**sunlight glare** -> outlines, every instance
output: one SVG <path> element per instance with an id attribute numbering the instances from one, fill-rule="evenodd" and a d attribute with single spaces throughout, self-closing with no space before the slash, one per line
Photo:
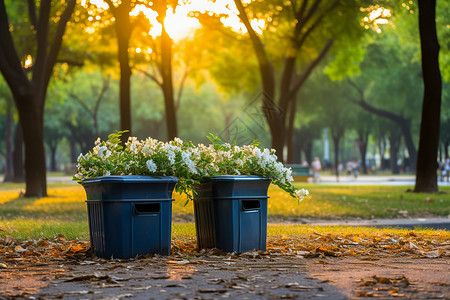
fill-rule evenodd
<path id="1" fill-rule="evenodd" d="M 32 57 L 31 55 L 27 55 L 27 57 L 25 61 L 24 66 L 26 68 L 28 68 L 32 66 Z"/>
<path id="2" fill-rule="evenodd" d="M 104 10 L 107 10 L 109 7 L 107 3 L 102 0 L 90 0 L 89 2 L 92 4 L 96 5 L 99 9 L 100 8 Z M 84 4 L 83 6 L 85 6 Z"/>
<path id="3" fill-rule="evenodd" d="M 170 37 L 176 41 L 190 35 L 196 28 L 200 27 L 200 23 L 196 18 L 188 17 L 190 11 L 187 6 L 178 6 L 175 11 L 175 14 L 170 8 L 168 11 L 164 23 L 167 31 Z"/>
<path id="4" fill-rule="evenodd" d="M 182 1 L 176 6 L 175 11 L 171 8 L 167 9 L 166 16 L 164 23 L 166 30 L 170 37 L 176 41 L 188 36 L 194 31 L 201 26 L 199 21 L 195 17 L 198 13 L 203 14 L 207 13 L 211 16 L 220 15 L 220 20 L 225 26 L 238 33 L 243 34 L 247 33 L 245 26 L 240 20 L 238 10 L 233 0 L 212 1 L 208 0 L 192 0 L 188 1 Z M 142 4 L 137 4 L 129 14 L 133 17 L 143 14 L 149 21 L 152 26 L 148 33 L 154 38 L 161 35 L 162 27 L 157 20 L 158 13 Z M 251 19 L 251 25 L 257 34 L 261 34 L 266 27 L 266 21 L 262 19 Z M 102 0 L 89 0 L 89 3 L 96 5 L 99 9 L 108 10 L 109 6 Z M 82 5 L 85 6 L 88 1 L 82 0 Z M 246 0 L 242 3 L 250 3 L 252 0 Z M 89 10 L 89 16 L 95 13 Z M 117 6 L 118 0 L 112 2 Z M 92 15 L 88 19 L 93 20 Z M 91 30 L 87 30 L 89 33 Z"/>
<path id="5" fill-rule="evenodd" d="M 363 26 L 367 29 L 372 28 L 375 32 L 380 33 L 382 32 L 380 27 L 378 26 L 380 25 L 384 25 L 389 24 L 389 19 L 391 16 L 391 10 L 385 8 L 378 5 L 374 5 L 376 6 L 372 6 L 365 8 L 361 7 L 360 10 L 362 12 L 368 12 L 368 16 L 367 14 L 362 20 L 361 26 Z"/>

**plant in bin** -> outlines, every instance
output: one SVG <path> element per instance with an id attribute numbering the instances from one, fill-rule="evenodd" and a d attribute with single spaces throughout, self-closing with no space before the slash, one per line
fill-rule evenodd
<path id="1" fill-rule="evenodd" d="M 309 195 L 308 191 L 304 189 L 299 189 L 292 185 L 292 170 L 286 167 L 280 162 L 279 162 L 274 149 L 261 149 L 258 141 L 254 141 L 251 145 L 238 146 L 227 143 L 222 143 L 220 139 L 211 134 L 208 138 L 212 143 L 207 146 L 200 144 L 196 146 L 189 144 L 185 145 L 198 169 L 195 174 L 189 174 L 195 183 L 200 181 L 209 177 L 221 175 L 255 175 L 271 179 L 273 183 L 300 201 Z M 188 148 L 191 145 L 192 149 Z"/>
<path id="2" fill-rule="evenodd" d="M 166 143 L 150 138 L 138 141 L 136 137 L 130 137 L 123 148 L 120 138 L 123 132 L 117 132 L 108 136 L 108 141 L 97 140 L 92 151 L 78 157 L 77 172 L 73 178 L 80 183 L 87 178 L 115 175 L 176 176 L 179 180 L 175 188 L 177 192 L 187 194 L 189 199 L 193 199 L 194 185 L 210 177 L 221 175 L 256 175 L 271 179 L 273 184 L 278 186 L 299 201 L 308 196 L 308 191 L 304 189 L 299 189 L 292 185 L 292 171 L 276 159 L 275 150 L 261 149 L 257 140 L 250 145 L 240 146 L 223 143 L 213 135 L 207 136 L 212 143 L 207 146 L 203 144 L 196 145 L 191 142 L 185 142 L 177 138 Z"/>

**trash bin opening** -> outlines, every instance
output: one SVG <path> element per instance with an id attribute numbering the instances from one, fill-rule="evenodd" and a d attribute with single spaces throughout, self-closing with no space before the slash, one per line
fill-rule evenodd
<path id="1" fill-rule="evenodd" d="M 261 208 L 260 201 L 258 200 L 243 200 L 242 203 L 242 209 L 245 210 L 254 210 L 259 209 Z"/>
<path id="2" fill-rule="evenodd" d="M 135 210 L 136 214 L 144 214 L 159 213 L 160 211 L 160 203 L 136 203 L 135 206 Z"/>

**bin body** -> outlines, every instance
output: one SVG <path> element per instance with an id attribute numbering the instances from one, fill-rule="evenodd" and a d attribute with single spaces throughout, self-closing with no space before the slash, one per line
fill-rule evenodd
<path id="1" fill-rule="evenodd" d="M 266 250 L 267 230 L 267 193 L 271 180 L 269 179 L 257 176 L 235 176 L 226 175 L 212 177 L 196 186 L 196 190 L 197 194 L 194 199 L 194 211 L 198 248 L 217 248 L 226 252 L 237 252 L 246 251 L 254 249 L 262 250 Z"/>
<path id="2" fill-rule="evenodd" d="M 89 228 L 91 247 L 96 255 L 103 258 L 119 258 L 126 259 L 140 255 L 155 253 L 166 255 L 170 255 L 171 239 L 172 197 L 172 192 L 178 179 L 171 177 L 157 177 L 128 175 L 126 176 L 109 176 L 87 179 L 82 184 L 86 191 Z"/>

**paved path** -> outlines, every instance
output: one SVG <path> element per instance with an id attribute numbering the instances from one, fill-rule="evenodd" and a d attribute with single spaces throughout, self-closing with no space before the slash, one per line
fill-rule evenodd
<path id="1" fill-rule="evenodd" d="M 350 185 L 394 185 L 415 186 L 415 175 L 385 175 L 381 176 L 375 175 L 362 175 L 355 179 L 353 176 L 349 177 L 345 176 L 341 176 L 337 179 L 336 176 L 326 175 L 322 175 L 317 182 L 317 184 L 327 184 Z M 438 181 L 438 186 L 450 186 L 450 182 L 444 181 Z"/>

